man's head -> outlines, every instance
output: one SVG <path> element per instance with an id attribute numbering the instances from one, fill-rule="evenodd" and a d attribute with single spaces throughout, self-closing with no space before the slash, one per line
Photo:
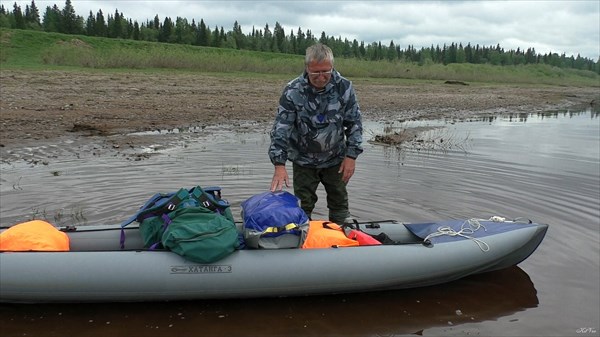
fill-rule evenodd
<path id="1" fill-rule="evenodd" d="M 305 66 L 309 81 L 315 88 L 320 89 L 324 88 L 331 78 L 331 74 L 333 70 L 334 57 L 331 49 L 328 46 L 318 43 L 307 48 L 305 58 Z"/>

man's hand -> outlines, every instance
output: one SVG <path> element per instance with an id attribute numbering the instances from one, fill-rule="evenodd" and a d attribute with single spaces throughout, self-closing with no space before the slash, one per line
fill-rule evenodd
<path id="1" fill-rule="evenodd" d="M 285 187 L 289 187 L 289 177 L 286 169 L 284 165 L 275 165 L 275 169 L 274 174 L 272 180 L 271 188 L 271 192 L 279 191 L 283 189 L 285 183 Z"/>
<path id="2" fill-rule="evenodd" d="M 355 159 L 353 159 L 349 157 L 345 157 L 341 165 L 338 173 L 342 173 L 342 180 L 347 184 L 352 176 L 353 176 L 355 169 Z"/>

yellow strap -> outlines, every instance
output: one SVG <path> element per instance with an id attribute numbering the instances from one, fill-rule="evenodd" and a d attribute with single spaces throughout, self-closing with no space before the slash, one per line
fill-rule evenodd
<path id="1" fill-rule="evenodd" d="M 286 225 L 281 227 L 269 227 L 264 230 L 263 233 L 275 233 L 279 232 L 292 230 L 296 228 L 300 228 L 294 223 L 290 223 Z"/>

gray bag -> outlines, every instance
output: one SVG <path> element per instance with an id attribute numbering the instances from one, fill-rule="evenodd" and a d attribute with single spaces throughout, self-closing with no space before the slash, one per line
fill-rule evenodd
<path id="1" fill-rule="evenodd" d="M 306 223 L 300 225 L 292 224 L 286 225 L 288 228 L 283 230 L 293 231 L 293 233 L 284 233 L 277 236 L 272 236 L 267 232 L 261 232 L 246 228 L 244 231 L 244 237 L 245 243 L 248 248 L 273 249 L 292 248 L 299 248 L 304 240 L 307 232 L 308 224 Z M 276 227 L 268 227 L 272 229 Z M 294 225 L 293 229 L 291 225 Z"/>

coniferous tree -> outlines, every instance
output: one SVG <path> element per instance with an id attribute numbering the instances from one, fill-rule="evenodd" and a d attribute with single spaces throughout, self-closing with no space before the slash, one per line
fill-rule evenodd
<path id="1" fill-rule="evenodd" d="M 32 29 L 36 30 L 41 29 L 41 27 L 40 16 L 39 11 L 33 0 L 32 0 L 31 5 L 26 7 L 25 20 L 27 30 L 28 29 Z"/>
<path id="2" fill-rule="evenodd" d="M 165 18 L 161 27 L 159 30 L 158 41 L 161 42 L 172 42 L 171 37 L 173 33 L 173 25 L 172 21 L 169 17 L 165 17 Z"/>
<path id="3" fill-rule="evenodd" d="M 203 20 L 204 19 L 201 19 L 196 36 L 196 44 L 202 46 L 209 46 L 210 44 L 210 31 L 207 27 Z"/>
<path id="4" fill-rule="evenodd" d="M 25 19 L 22 11 L 20 5 L 19 7 L 15 1 L 13 7 L 14 27 L 12 28 L 21 29 L 25 29 Z"/>
<path id="5" fill-rule="evenodd" d="M 55 3 L 52 7 L 47 6 L 44 16 L 43 23 L 43 27 L 44 31 L 49 32 L 59 32 L 61 23 L 61 12 Z"/>
<path id="6" fill-rule="evenodd" d="M 157 31 L 160 30 L 161 26 L 159 17 L 157 16 L 159 15 L 155 15 L 155 17 L 153 23 L 153 28 L 157 30 Z"/>
<path id="7" fill-rule="evenodd" d="M 299 27 L 297 31 L 297 41 L 296 46 L 297 44 L 296 50 L 296 54 L 300 54 L 300 55 L 304 54 L 307 47 L 306 42 L 306 37 L 304 33 L 300 27 Z"/>
<path id="8" fill-rule="evenodd" d="M 352 45 L 346 37 L 344 40 L 344 42 L 340 42 L 342 47 L 342 57 L 347 58 L 351 58 L 352 56 Z"/>
<path id="9" fill-rule="evenodd" d="M 132 38 L 135 40 L 140 40 L 140 27 L 137 21 L 134 21 L 133 25 L 133 29 Z"/>
<path id="10" fill-rule="evenodd" d="M 186 44 L 186 38 L 185 36 L 186 32 L 187 20 L 180 17 L 177 17 L 175 22 L 174 31 L 174 38 L 173 42 L 180 44 Z"/>
<path id="11" fill-rule="evenodd" d="M 224 29 L 221 25 L 219 33 L 220 45 L 220 46 L 224 46 L 227 41 L 227 37 L 224 31 Z"/>
<path id="12" fill-rule="evenodd" d="M 94 28 L 95 36 L 106 37 L 108 36 L 108 31 L 107 24 L 104 17 L 102 10 L 100 10 L 96 13 L 96 17 L 94 21 L 95 26 Z"/>
<path id="13" fill-rule="evenodd" d="M 6 27 L 24 29 L 38 29 L 42 27 L 45 31 L 72 34 L 84 33 L 90 35 L 188 44 L 295 54 L 303 55 L 308 46 L 318 41 L 329 45 L 336 55 L 377 61 L 385 59 L 392 61 L 414 62 L 423 65 L 431 62 L 445 64 L 458 63 L 489 64 L 502 66 L 541 63 L 553 66 L 595 71 L 599 73 L 600 60 L 597 62 L 583 57 L 556 53 L 536 54 L 533 48 L 506 51 L 498 44 L 494 46 L 472 47 L 469 42 L 464 48 L 462 42 L 444 45 L 442 50 L 439 46 L 427 48 L 421 47 L 419 51 L 410 45 L 403 50 L 391 41 L 389 46 L 382 46 L 381 41 L 365 45 L 365 41 L 349 41 L 341 36 L 337 37 L 329 36 L 323 31 L 318 39 L 308 29 L 305 34 L 299 26 L 296 35 L 292 29 L 287 37 L 282 27 L 277 21 L 272 32 L 267 22 L 263 31 L 252 28 L 252 32 L 244 35 L 239 24 L 236 20 L 231 31 L 225 32 L 223 27 L 211 31 L 204 23 L 202 19 L 200 25 L 196 25 L 194 20 L 190 26 L 185 18 L 177 18 L 175 23 L 169 18 L 165 18 L 165 22 L 161 24 L 158 15 L 140 26 L 117 11 L 113 17 L 109 15 L 107 24 L 100 9 L 95 17 L 91 11 L 87 19 L 76 15 L 71 0 L 66 0 L 64 10 L 59 10 L 57 6 L 47 7 L 41 22 L 38 10 L 33 0 L 30 6 L 26 6 L 24 14 L 15 2 L 11 13 L 0 3 L 0 27 Z"/>
<path id="14" fill-rule="evenodd" d="M 283 28 L 279 23 L 280 22 L 276 22 L 274 29 L 273 36 L 273 46 L 272 51 L 277 52 L 287 53 L 286 43 L 285 42 L 286 38 L 285 36 L 285 32 Z"/>
<path id="15" fill-rule="evenodd" d="M 235 39 L 235 44 L 237 49 L 244 49 L 246 48 L 245 37 L 242 31 L 241 27 L 238 23 L 238 21 L 235 21 L 234 24 L 232 34 L 234 41 Z"/>
<path id="16" fill-rule="evenodd" d="M 9 17 L 9 12 L 8 14 L 3 4 L 0 4 L 0 27 L 10 28 L 11 27 Z"/>
<path id="17" fill-rule="evenodd" d="M 474 64 L 478 64 L 482 63 L 482 50 L 479 45 L 480 44 L 477 44 L 473 55 L 473 62 Z"/>
<path id="18" fill-rule="evenodd" d="M 115 38 L 122 38 L 126 37 L 126 26 L 125 28 L 126 23 L 121 13 L 120 14 L 117 8 L 113 17 L 109 16 L 107 27 L 108 31 L 108 37 Z"/>
<path id="19" fill-rule="evenodd" d="M 386 57 L 388 61 L 393 61 L 397 59 L 397 55 L 395 46 L 393 40 L 391 40 L 389 45 L 388 48 Z"/>
<path id="20" fill-rule="evenodd" d="M 214 47 L 220 47 L 222 42 L 220 37 L 220 32 L 218 26 L 215 26 L 215 29 L 212 34 L 211 39 L 211 46 Z"/>
<path id="21" fill-rule="evenodd" d="M 352 43 L 352 56 L 350 57 L 358 58 L 356 59 L 360 58 L 360 54 L 358 41 L 355 38 Z"/>
<path id="22" fill-rule="evenodd" d="M 151 41 L 153 42 L 158 41 L 158 30 L 154 28 L 154 21 L 147 20 L 147 22 L 140 27 L 140 40 L 147 41 Z"/>
<path id="23" fill-rule="evenodd" d="M 328 40 L 327 42 L 327 37 L 324 31 L 323 30 L 319 39 L 319 43 L 327 44 Z"/>
<path id="24" fill-rule="evenodd" d="M 462 45 L 462 43 L 459 43 L 458 47 L 456 50 L 456 57 L 455 62 L 458 63 L 465 63 L 466 61 L 466 56 L 465 51 Z"/>
<path id="25" fill-rule="evenodd" d="M 448 55 L 447 64 L 456 63 L 457 61 L 457 52 L 458 48 L 456 44 L 453 41 L 450 46 L 448 51 Z"/>
<path id="26" fill-rule="evenodd" d="M 265 26 L 262 36 L 262 39 L 259 39 L 260 43 L 260 51 L 264 51 L 268 52 L 272 51 L 271 46 L 271 41 L 273 36 L 268 24 L 268 22 Z"/>
<path id="27" fill-rule="evenodd" d="M 259 41 L 258 36 L 259 31 L 256 30 L 254 26 L 253 26 L 249 37 L 248 38 L 248 48 L 251 50 L 255 50 L 253 51 L 259 50 Z"/>
<path id="28" fill-rule="evenodd" d="M 79 25 L 77 16 L 74 8 L 72 5 L 71 0 L 65 0 L 65 6 L 61 13 L 61 17 L 59 31 L 66 34 L 77 34 L 81 32 Z"/>
<path id="29" fill-rule="evenodd" d="M 425 65 L 429 64 L 431 61 L 431 52 L 429 48 L 427 49 L 426 49 L 422 47 L 419 53 L 419 58 L 418 65 L 422 66 Z"/>
<path id="30" fill-rule="evenodd" d="M 367 55 L 365 46 L 364 41 L 361 41 L 361 43 L 359 49 L 359 56 L 361 59 L 365 59 Z"/>
<path id="31" fill-rule="evenodd" d="M 95 16 L 94 16 L 92 11 L 90 9 L 89 15 L 86 21 L 86 35 L 91 36 L 96 36 L 96 30 L 95 32 L 96 27 Z"/>
<path id="32" fill-rule="evenodd" d="M 289 49 L 287 52 L 287 53 L 292 54 L 297 54 L 297 39 L 295 35 L 293 30 L 290 30 L 289 43 Z"/>
<path id="33" fill-rule="evenodd" d="M 134 29 L 134 25 L 132 20 L 131 19 L 127 20 L 124 16 L 122 12 L 121 14 L 124 24 L 124 38 L 129 39 L 133 39 Z"/>
<path id="34" fill-rule="evenodd" d="M 465 58 L 465 62 L 469 63 L 473 63 L 473 51 L 471 46 L 469 42 L 465 48 L 464 47 Z"/>

